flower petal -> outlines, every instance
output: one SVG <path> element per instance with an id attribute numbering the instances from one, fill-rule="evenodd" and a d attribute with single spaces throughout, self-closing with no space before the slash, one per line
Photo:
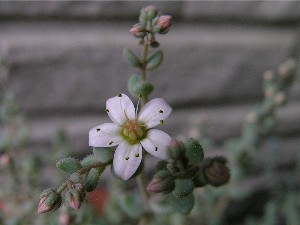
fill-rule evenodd
<path id="1" fill-rule="evenodd" d="M 118 176 L 120 176 L 123 180 L 127 180 L 135 173 L 139 166 L 141 162 L 142 158 L 142 146 L 139 144 L 131 145 L 126 142 L 122 142 L 117 148 L 115 152 L 114 157 L 113 164 L 114 170 Z"/>
<path id="2" fill-rule="evenodd" d="M 148 128 L 151 128 L 158 125 L 165 119 L 169 116 L 172 110 L 172 108 L 166 103 L 164 99 L 160 98 L 156 98 L 150 101 L 142 108 L 138 118 L 138 120 L 146 124 Z"/>
<path id="3" fill-rule="evenodd" d="M 124 141 L 124 140 L 120 134 L 120 127 L 117 125 L 113 123 L 104 123 L 104 124 L 97 126 L 93 128 L 89 131 L 89 146 L 98 147 L 108 147 L 117 145 Z"/>
<path id="4" fill-rule="evenodd" d="M 150 129 L 147 134 L 147 138 L 141 141 L 141 143 L 145 150 L 152 155 L 162 159 L 167 159 L 167 148 L 171 140 L 171 137 L 166 133 L 160 130 L 154 129 Z"/>
<path id="5" fill-rule="evenodd" d="M 106 101 L 106 110 L 109 116 L 113 122 L 119 125 L 123 125 L 127 120 L 134 120 L 135 118 L 135 110 L 134 106 L 132 102 L 128 96 L 124 94 L 120 94 L 116 96 L 111 98 Z"/>

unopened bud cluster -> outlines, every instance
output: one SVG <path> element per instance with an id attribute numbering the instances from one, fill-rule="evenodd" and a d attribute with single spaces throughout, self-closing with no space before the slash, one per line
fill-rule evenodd
<path id="1" fill-rule="evenodd" d="M 272 130 L 273 130 L 275 123 L 274 119 L 273 119 L 276 108 L 286 103 L 287 101 L 287 89 L 292 83 L 295 77 L 296 69 L 296 63 L 294 59 L 289 59 L 283 63 L 278 67 L 277 71 L 267 71 L 263 74 L 264 84 L 263 82 L 264 94 L 265 98 L 261 106 L 257 108 L 256 112 L 251 113 L 252 116 L 249 116 L 247 122 L 253 126 L 257 127 L 258 132 L 262 134 L 266 134 Z"/>
<path id="2" fill-rule="evenodd" d="M 154 35 L 157 33 L 158 34 L 166 34 L 171 26 L 172 20 L 172 16 L 168 15 L 159 15 L 158 9 L 154 6 L 150 5 L 150 6 L 145 7 L 141 10 L 139 18 L 139 23 L 135 24 L 130 30 L 130 33 L 136 37 L 141 39 L 142 40 L 145 36 L 149 35 L 149 40 L 148 38 L 149 44 L 153 47 L 158 47 L 159 43 L 156 40 Z"/>
<path id="3" fill-rule="evenodd" d="M 226 184 L 230 178 L 229 168 L 226 166 L 227 160 L 222 157 L 217 157 L 204 159 L 204 154 L 203 149 L 199 142 L 193 139 L 190 139 L 184 143 L 173 139 L 168 148 L 168 155 L 169 157 L 168 162 L 160 162 L 157 166 L 157 171 L 152 180 L 149 184 L 147 189 L 151 192 L 167 194 L 172 192 L 172 195 L 176 201 L 191 199 L 187 202 L 193 202 L 194 197 L 193 192 L 195 188 L 202 187 L 209 184 L 216 187 Z"/>
<path id="4" fill-rule="evenodd" d="M 94 154 L 86 157 L 80 161 L 76 159 L 72 158 L 64 158 L 59 160 L 56 165 L 62 171 L 70 174 L 70 175 L 66 182 L 62 184 L 61 188 L 55 189 L 47 189 L 41 194 L 38 209 L 38 213 L 45 213 L 50 211 L 54 211 L 60 207 L 62 203 L 62 200 L 64 200 L 65 204 L 76 210 L 80 209 L 86 197 L 86 193 L 95 190 L 99 182 L 100 176 L 104 170 L 106 166 L 111 163 L 111 155 L 110 148 L 100 149 L 102 148 L 94 148 Z M 106 163 L 101 162 L 105 161 Z"/>

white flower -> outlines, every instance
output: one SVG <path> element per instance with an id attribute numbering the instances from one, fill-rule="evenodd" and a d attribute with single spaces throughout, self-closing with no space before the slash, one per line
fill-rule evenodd
<path id="1" fill-rule="evenodd" d="M 168 117 L 172 110 L 170 106 L 161 98 L 157 98 L 150 101 L 143 107 L 138 115 L 132 102 L 128 96 L 124 94 L 120 94 L 115 97 L 108 99 L 106 103 L 106 110 L 111 120 L 115 123 L 106 123 L 92 128 L 89 132 L 89 145 L 95 147 L 103 147 L 118 146 L 116 149 L 114 154 L 113 165 L 115 171 L 123 180 L 127 180 L 133 175 L 140 165 L 142 158 L 142 148 L 152 155 L 162 159 L 167 159 L 166 149 L 171 140 L 171 137 L 163 131 L 152 128 L 162 123 Z"/>

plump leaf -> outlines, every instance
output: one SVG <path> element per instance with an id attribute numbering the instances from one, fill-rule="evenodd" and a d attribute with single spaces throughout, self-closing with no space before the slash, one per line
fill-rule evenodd
<path id="1" fill-rule="evenodd" d="M 141 67 L 142 64 L 138 57 L 129 49 L 128 48 L 124 48 L 123 53 L 124 58 L 126 61 L 127 62 L 134 67 Z"/>
<path id="2" fill-rule="evenodd" d="M 95 158 L 96 157 L 92 154 L 87 156 L 79 162 L 82 164 L 80 165 L 85 166 L 89 166 L 94 164 L 98 162 L 100 162 Z"/>
<path id="3" fill-rule="evenodd" d="M 189 163 L 189 164 L 194 165 L 196 165 L 203 161 L 204 155 L 204 153 L 203 148 L 199 142 L 198 141 L 191 138 L 185 144 L 186 150 L 186 154 L 185 152 L 187 159 L 188 157 Z"/>
<path id="4" fill-rule="evenodd" d="M 128 89 L 130 93 L 134 96 L 138 96 L 142 95 L 143 96 L 147 96 L 152 92 L 154 88 L 153 85 L 147 82 L 145 82 L 141 81 L 141 79 L 139 75 L 133 75 L 129 78 L 128 83 Z"/>
<path id="5" fill-rule="evenodd" d="M 192 209 L 194 205 L 194 195 L 192 194 L 189 195 L 178 199 L 171 195 L 171 196 L 170 200 L 173 206 L 176 211 L 183 215 L 185 215 L 189 214 Z"/>
<path id="6" fill-rule="evenodd" d="M 113 152 L 111 147 L 93 147 L 93 149 L 94 157 L 99 161 L 103 163 L 107 163 L 108 162 L 112 159 L 113 155 Z"/>
<path id="7" fill-rule="evenodd" d="M 99 173 L 99 171 L 95 168 L 94 168 L 90 170 L 86 177 L 85 182 L 86 191 L 89 192 L 94 191 L 97 186 L 99 182 L 101 173 Z"/>
<path id="8" fill-rule="evenodd" d="M 78 160 L 74 158 L 64 158 L 57 161 L 56 166 L 59 169 L 65 172 L 70 173 L 70 174 L 75 172 L 80 169 L 81 169 L 81 165 L 79 161 L 80 160 Z"/>
<path id="9" fill-rule="evenodd" d="M 175 182 L 175 188 L 173 192 L 173 196 L 176 198 L 181 198 L 186 196 L 192 193 L 194 189 L 194 182 L 190 179 L 176 179 Z"/>
<path id="10" fill-rule="evenodd" d="M 163 53 L 160 49 L 159 51 L 155 52 L 151 55 L 149 57 L 147 60 L 146 69 L 149 70 L 153 70 L 155 69 L 162 63 L 163 59 Z"/>

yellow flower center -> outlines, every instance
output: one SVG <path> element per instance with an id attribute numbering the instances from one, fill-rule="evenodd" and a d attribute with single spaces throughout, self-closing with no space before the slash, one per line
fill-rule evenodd
<path id="1" fill-rule="evenodd" d="M 126 123 L 123 127 L 122 132 L 122 136 L 131 144 L 135 144 L 146 137 L 146 127 L 145 125 L 140 123 L 136 120 L 130 120 L 126 122 Z"/>

